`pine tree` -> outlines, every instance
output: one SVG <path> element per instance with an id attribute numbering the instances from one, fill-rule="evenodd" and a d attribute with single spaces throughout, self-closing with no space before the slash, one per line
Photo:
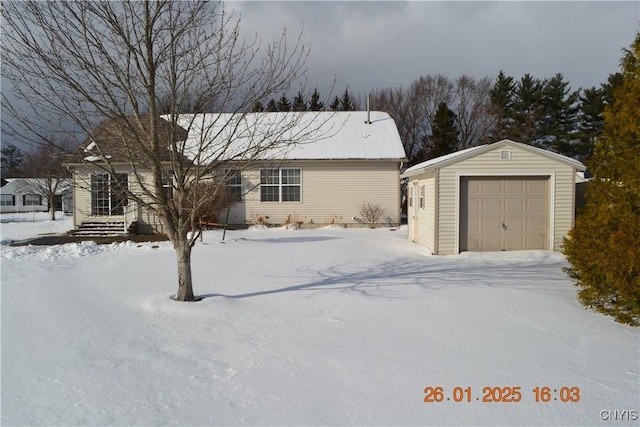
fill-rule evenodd
<path id="1" fill-rule="evenodd" d="M 334 99 L 331 103 L 329 107 L 331 111 L 340 111 L 340 100 L 336 95 Z"/>
<path id="2" fill-rule="evenodd" d="M 433 158 L 445 155 L 455 151 L 458 144 L 459 132 L 456 126 L 456 114 L 449 108 L 445 102 L 441 102 L 438 106 L 435 114 L 431 137 L 432 145 L 431 151 L 429 157 Z"/>
<path id="3" fill-rule="evenodd" d="M 266 107 L 266 111 L 269 112 L 277 112 L 278 110 L 278 105 L 274 99 L 272 97 L 268 102 Z"/>
<path id="4" fill-rule="evenodd" d="M 514 140 L 527 144 L 532 144 L 536 142 L 540 135 L 540 121 L 542 110 L 542 93 L 543 83 L 539 79 L 533 78 L 530 74 L 525 74 L 516 85 L 515 89 L 514 110 Z"/>
<path id="5" fill-rule="evenodd" d="M 340 104 L 339 107 L 340 111 L 353 111 L 356 109 L 356 105 L 348 91 L 348 87 L 347 87 L 344 92 L 340 100 Z"/>
<path id="6" fill-rule="evenodd" d="M 616 73 L 609 75 L 608 79 L 606 83 L 602 85 L 603 92 L 603 96 L 605 104 L 611 104 L 613 101 L 613 94 L 618 88 L 622 86 L 623 81 L 623 77 L 622 73 Z"/>
<path id="7" fill-rule="evenodd" d="M 603 115 L 605 106 L 604 95 L 604 89 L 592 87 L 584 90 L 580 96 L 580 110 L 578 122 L 578 130 L 580 142 L 575 151 L 575 158 L 583 162 L 587 162 L 591 158 L 596 139 L 602 134 L 604 127 L 604 117 Z"/>
<path id="8" fill-rule="evenodd" d="M 515 85 L 513 77 L 507 75 L 501 70 L 498 75 L 494 84 L 490 92 L 490 96 L 492 108 L 492 112 L 494 116 L 494 126 L 491 132 L 491 139 L 495 141 L 503 139 L 515 139 L 513 128 L 514 124 L 513 113 Z"/>
<path id="9" fill-rule="evenodd" d="M 2 179 L 6 178 L 19 177 L 21 170 L 21 165 L 24 158 L 24 155 L 20 149 L 13 144 L 8 144 L 2 148 L 0 153 L 1 155 Z"/>
<path id="10" fill-rule="evenodd" d="M 605 127 L 601 138 L 597 140 L 590 165 L 594 174 L 587 190 L 587 204 L 577 219 L 575 227 L 565 241 L 564 252 L 571 265 L 566 271 L 580 289 L 578 296 L 583 304 L 615 317 L 618 321 L 640 326 L 640 32 L 630 49 L 626 50 L 622 63 L 622 84 L 614 90 L 612 103 L 605 107 L 604 117 Z"/>
<path id="11" fill-rule="evenodd" d="M 292 111 L 298 111 L 298 112 L 307 110 L 307 105 L 303 95 L 301 91 L 299 91 L 297 95 L 294 98 L 292 106 Z"/>
<path id="12" fill-rule="evenodd" d="M 277 111 L 286 112 L 291 111 L 291 107 L 292 107 L 291 101 L 287 98 L 285 94 L 282 94 L 277 104 Z"/>
<path id="13" fill-rule="evenodd" d="M 320 96 L 318 91 L 316 87 L 311 97 L 311 100 L 309 104 L 309 110 L 312 111 L 320 111 L 324 110 L 324 103 L 320 100 Z"/>
<path id="14" fill-rule="evenodd" d="M 540 120 L 540 133 L 538 145 L 564 155 L 572 157 L 576 155 L 576 149 L 573 142 L 577 142 L 577 136 L 576 127 L 579 108 L 578 100 L 580 91 L 572 91 L 568 82 L 564 81 L 563 75 L 559 73 L 544 82 L 541 94 L 541 100 L 542 108 Z"/>

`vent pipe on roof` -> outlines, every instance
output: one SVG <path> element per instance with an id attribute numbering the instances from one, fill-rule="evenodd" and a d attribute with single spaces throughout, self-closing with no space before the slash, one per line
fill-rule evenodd
<path id="1" fill-rule="evenodd" d="M 367 119 L 365 122 L 366 124 L 370 124 L 372 123 L 370 119 L 370 95 L 367 95 L 366 101 L 367 113 Z"/>

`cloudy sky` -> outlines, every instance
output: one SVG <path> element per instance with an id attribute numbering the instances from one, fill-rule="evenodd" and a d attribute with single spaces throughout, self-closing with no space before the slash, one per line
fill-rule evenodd
<path id="1" fill-rule="evenodd" d="M 467 75 L 477 78 L 488 77 L 493 81 L 500 70 L 517 79 L 528 73 L 541 80 L 561 72 L 574 89 L 598 86 L 606 81 L 609 75 L 618 71 L 623 48 L 629 47 L 640 28 L 640 0 L 618 2 L 608 1 L 566 2 L 546 1 L 524 2 L 444 1 L 376 2 L 354 1 L 245 1 L 225 0 L 225 8 L 239 18 L 241 30 L 245 35 L 257 35 L 265 41 L 279 39 L 285 26 L 292 41 L 302 32 L 302 38 L 310 53 L 307 63 L 307 90 L 318 88 L 323 99 L 342 93 L 346 87 L 361 100 L 371 90 L 394 87 L 406 87 L 419 76 L 441 74 L 452 78 Z M 5 134 L 3 126 L 2 143 L 16 142 Z M 3 91 L 9 88 L 3 77 Z M 330 89 L 335 80 L 335 88 L 332 95 Z"/>
<path id="2" fill-rule="evenodd" d="M 317 86 L 321 93 L 336 79 L 336 92 L 342 92 L 347 85 L 352 93 L 363 95 L 374 89 L 405 86 L 420 76 L 440 73 L 453 78 L 465 74 L 478 78 L 487 76 L 493 80 L 500 70 L 518 79 L 526 73 L 542 79 L 561 72 L 573 88 L 599 86 L 610 74 L 618 71 L 623 48 L 629 47 L 640 27 L 640 0 L 623 2 L 551 2 L 453 2 L 418 1 L 406 2 L 338 2 L 314 1 L 262 2 L 226 1 L 226 8 L 236 10 L 241 19 L 241 30 L 246 33 L 255 32 L 264 39 L 277 39 L 285 25 L 292 37 L 303 30 L 303 40 L 310 49 L 307 77 L 312 88 Z"/>

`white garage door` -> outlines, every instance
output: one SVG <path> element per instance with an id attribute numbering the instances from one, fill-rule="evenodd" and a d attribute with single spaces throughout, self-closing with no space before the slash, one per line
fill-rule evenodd
<path id="1" fill-rule="evenodd" d="M 548 249 L 549 215 L 548 177 L 526 176 L 517 176 L 513 177 L 461 177 L 460 206 L 460 251 L 490 251 Z"/>

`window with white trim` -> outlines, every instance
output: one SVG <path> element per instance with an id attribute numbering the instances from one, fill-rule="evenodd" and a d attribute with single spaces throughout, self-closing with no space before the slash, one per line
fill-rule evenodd
<path id="1" fill-rule="evenodd" d="M 171 200 L 173 197 L 173 170 L 163 170 L 161 176 L 163 189 L 165 193 L 167 200 Z"/>
<path id="2" fill-rule="evenodd" d="M 426 188 L 424 185 L 420 187 L 419 204 L 420 208 L 423 209 L 425 208 L 425 198 Z"/>
<path id="3" fill-rule="evenodd" d="M 4 194 L 0 195 L 0 206 L 15 206 L 15 195 L 7 194 Z"/>
<path id="4" fill-rule="evenodd" d="M 260 169 L 260 202 L 301 202 L 301 169 L 297 168 L 270 168 L 270 169 Z"/>
<path id="5" fill-rule="evenodd" d="M 42 197 L 41 195 L 33 194 L 24 194 L 23 197 L 23 206 L 38 206 L 42 205 Z"/>
<path id="6" fill-rule="evenodd" d="M 120 215 L 124 215 L 124 208 L 127 204 L 127 199 L 125 191 L 128 187 L 128 175 L 124 173 L 113 176 L 108 173 L 91 174 L 91 215 L 101 216 Z"/>
<path id="7" fill-rule="evenodd" d="M 228 191 L 233 197 L 235 201 L 242 201 L 242 175 L 240 170 L 234 169 L 224 169 L 224 179 L 226 187 Z"/>

